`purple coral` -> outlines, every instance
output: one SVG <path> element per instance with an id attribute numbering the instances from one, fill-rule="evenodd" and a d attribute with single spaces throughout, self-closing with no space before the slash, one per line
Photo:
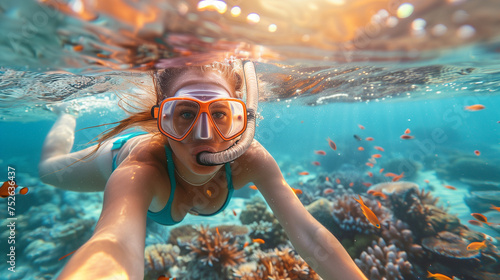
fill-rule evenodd
<path id="1" fill-rule="evenodd" d="M 402 279 L 407 279 L 411 276 L 413 267 L 407 259 L 408 257 L 406 252 L 399 249 L 393 244 L 389 245 L 381 238 L 379 238 L 378 242 L 374 241 L 372 242 L 372 246 L 368 247 L 366 251 L 363 251 L 359 259 L 355 259 L 355 262 L 358 266 L 370 280 L 374 280 L 385 279 L 389 280 Z"/>

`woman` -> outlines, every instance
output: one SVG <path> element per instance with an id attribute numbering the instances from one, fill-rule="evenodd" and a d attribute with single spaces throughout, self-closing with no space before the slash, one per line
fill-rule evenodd
<path id="1" fill-rule="evenodd" d="M 295 248 L 306 262 L 324 279 L 366 279 L 336 238 L 309 214 L 284 179 L 273 157 L 255 140 L 248 141 L 247 117 L 253 120 L 255 112 L 253 107 L 246 110 L 243 102 L 236 98 L 242 97 L 243 80 L 238 73 L 242 67 L 220 63 L 201 67 L 189 67 L 166 69 L 154 75 L 154 92 L 151 100 L 141 100 L 142 110 L 121 121 L 116 127 L 102 137 L 96 147 L 70 154 L 73 142 L 75 123 L 74 117 L 62 114 L 49 133 L 44 144 L 39 169 L 44 182 L 66 189 L 80 191 L 95 191 L 104 190 L 104 199 L 102 212 L 91 239 L 76 251 L 60 275 L 60 279 L 143 279 L 144 242 L 146 231 L 146 216 L 166 226 L 178 223 L 189 213 L 199 215 L 212 215 L 221 212 L 227 205 L 233 192 L 251 182 L 256 185 L 270 206 Z M 255 74 L 252 63 L 246 63 L 244 68 L 246 76 L 248 96 L 256 91 Z M 149 133 L 140 135 L 134 134 L 115 138 L 122 130 L 136 126 Z M 65 171 L 60 167 L 72 163 Z M 90 154 L 94 155 L 92 160 L 85 160 Z"/>

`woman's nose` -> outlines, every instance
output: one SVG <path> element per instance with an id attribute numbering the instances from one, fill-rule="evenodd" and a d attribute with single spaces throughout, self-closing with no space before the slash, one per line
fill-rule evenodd
<path id="1" fill-rule="evenodd" d="M 212 128 L 210 123 L 208 117 L 207 113 L 203 113 L 202 112 L 194 127 L 195 133 L 194 138 L 200 140 L 211 140 L 213 136 L 212 135 Z"/>

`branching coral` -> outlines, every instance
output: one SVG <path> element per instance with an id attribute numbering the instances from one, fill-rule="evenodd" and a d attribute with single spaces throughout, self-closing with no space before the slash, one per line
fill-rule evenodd
<path id="1" fill-rule="evenodd" d="M 156 244 L 145 247 L 145 279 L 152 279 L 156 280 L 161 275 L 169 276 L 169 269 L 177 264 L 180 251 L 179 247 L 171 244 Z"/>
<path id="2" fill-rule="evenodd" d="M 359 259 L 355 259 L 355 262 L 358 266 L 370 280 L 374 280 L 385 279 L 389 280 L 402 279 L 411 279 L 412 271 L 412 266 L 408 260 L 406 252 L 398 249 L 394 244 L 390 245 L 386 245 L 386 242 L 381 238 L 377 241 L 379 242 L 373 241 L 372 246 L 368 247 L 367 250 L 362 253 Z"/>
<path id="3" fill-rule="evenodd" d="M 192 258 L 188 263 L 182 279 L 228 279 L 231 274 L 231 268 L 245 261 L 245 255 L 243 251 L 239 250 L 237 241 L 230 232 L 224 232 L 213 233 L 208 227 L 200 226 L 197 230 L 199 235 L 188 245 L 188 249 Z"/>
<path id="4" fill-rule="evenodd" d="M 321 279 L 316 273 L 304 260 L 288 247 L 280 249 L 275 249 L 267 253 L 260 251 L 256 252 L 253 257 L 256 261 L 256 268 L 252 269 L 245 265 L 241 266 L 234 270 L 234 279 L 249 280 L 259 280 L 263 279 L 274 280 L 284 279 L 289 280 Z"/>

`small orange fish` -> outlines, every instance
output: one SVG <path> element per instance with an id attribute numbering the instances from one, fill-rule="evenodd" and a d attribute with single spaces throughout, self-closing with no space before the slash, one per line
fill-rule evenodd
<path id="1" fill-rule="evenodd" d="M 369 177 L 373 177 L 373 173 L 369 171 L 368 170 L 367 174 Z"/>
<path id="2" fill-rule="evenodd" d="M 404 134 L 399 137 L 404 140 L 414 139 L 416 137 L 406 134 Z"/>
<path id="3" fill-rule="evenodd" d="M 437 280 L 451 280 L 453 279 L 445 275 L 438 273 L 434 273 L 436 274 L 431 273 L 428 271 L 427 271 L 428 273 L 427 278 L 433 278 Z"/>
<path id="4" fill-rule="evenodd" d="M 383 193 L 379 191 L 372 190 L 368 190 L 367 193 L 373 195 L 371 196 L 381 197 L 383 199 L 387 199 L 387 195 L 386 195 Z"/>
<path id="5" fill-rule="evenodd" d="M 475 150 L 474 153 L 475 155 L 479 156 L 481 154 L 479 150 Z"/>
<path id="6" fill-rule="evenodd" d="M 329 138 L 327 140 L 331 149 L 336 150 L 337 148 L 336 144 Z"/>
<path id="7" fill-rule="evenodd" d="M 339 178 L 336 178 L 336 183 L 338 184 L 342 183 L 341 182 Z"/>
<path id="8" fill-rule="evenodd" d="M 426 179 L 423 181 L 428 184 L 430 183 L 430 181 Z"/>
<path id="9" fill-rule="evenodd" d="M 489 225 L 492 223 L 489 223 L 487 219 L 483 214 L 477 213 L 472 213 L 471 216 L 472 216 L 477 220 L 483 223 L 485 223 Z"/>
<path id="10" fill-rule="evenodd" d="M 360 151 L 364 151 L 364 147 L 360 147 L 362 146 L 358 147 L 359 152 Z"/>
<path id="11" fill-rule="evenodd" d="M 353 187 L 354 185 L 354 183 L 352 182 L 350 182 L 349 187 Z"/>
<path id="12" fill-rule="evenodd" d="M 249 188 L 253 190 L 258 190 L 258 188 L 254 185 L 249 186 Z"/>
<path id="13" fill-rule="evenodd" d="M 401 174 L 394 177 L 393 176 L 392 182 L 396 182 L 400 180 L 400 179 L 404 177 L 404 172 L 401 173 Z"/>
<path id="14" fill-rule="evenodd" d="M 85 48 L 81 45 L 75 45 L 74 47 L 73 45 L 73 50 L 77 52 L 79 52 L 83 50 Z"/>
<path id="15" fill-rule="evenodd" d="M 372 186 L 372 183 L 367 182 L 363 182 L 362 184 L 367 187 L 368 187 Z"/>
<path id="16" fill-rule="evenodd" d="M 404 134 L 409 134 L 411 132 L 409 128 L 407 128 L 404 132 Z"/>
<path id="17" fill-rule="evenodd" d="M 465 110 L 472 111 L 477 111 L 485 109 L 485 106 L 481 104 L 475 104 L 473 105 L 467 106 L 466 105 Z"/>
<path id="18" fill-rule="evenodd" d="M 317 150 L 319 151 L 314 151 L 314 153 L 320 155 L 324 155 L 322 156 L 326 155 L 326 152 L 322 150 Z"/>
<path id="19" fill-rule="evenodd" d="M 320 162 L 316 161 L 315 161 L 311 162 L 311 163 L 316 166 L 320 166 L 321 165 Z"/>
<path id="20" fill-rule="evenodd" d="M 309 175 L 309 172 L 305 171 L 297 173 L 302 176 Z"/>
<path id="21" fill-rule="evenodd" d="M 481 242 L 474 242 L 470 243 L 467 247 L 467 250 L 472 251 L 481 250 L 487 247 L 487 246 L 485 242 L 487 241 L 485 240 Z"/>
<path id="22" fill-rule="evenodd" d="M 234 216 L 237 216 L 237 214 L 235 210 L 233 208 L 232 212 Z"/>
<path id="23" fill-rule="evenodd" d="M 366 128 L 362 125 L 360 124 L 359 124 L 358 123 L 358 127 L 363 130 Z"/>
<path id="24" fill-rule="evenodd" d="M 303 191 L 299 189 L 292 188 L 293 192 L 297 195 L 299 195 L 303 193 Z"/>
<path id="25" fill-rule="evenodd" d="M 500 207 L 496 207 L 496 206 L 491 204 L 490 210 L 491 209 L 492 209 L 500 212 Z"/>
<path id="26" fill-rule="evenodd" d="M 377 200 L 377 204 L 378 208 L 381 208 L 382 206 L 381 202 Z"/>
<path id="27" fill-rule="evenodd" d="M 374 148 L 382 152 L 386 151 L 382 148 L 383 147 L 378 146 L 375 146 Z"/>
<path id="28" fill-rule="evenodd" d="M 252 242 L 261 244 L 265 244 L 265 241 L 262 239 L 258 238 L 256 239 L 252 239 Z"/>
<path id="29" fill-rule="evenodd" d="M 381 168 L 379 171 L 379 173 L 383 173 L 384 169 L 385 168 Z"/>
<path id="30" fill-rule="evenodd" d="M 329 182 L 330 180 L 330 179 L 327 175 L 325 178 L 325 181 Z"/>
<path id="31" fill-rule="evenodd" d="M 372 168 L 374 167 L 374 164 L 370 162 L 368 162 L 364 164 Z"/>
<path id="32" fill-rule="evenodd" d="M 482 227 L 482 222 L 480 222 L 476 220 L 468 220 L 468 223 L 472 225 Z"/>
<path id="33" fill-rule="evenodd" d="M 100 53 L 97 53 L 96 56 L 100 58 L 109 58 L 109 55 L 104 54 Z"/>
<path id="34" fill-rule="evenodd" d="M 444 187 L 451 190 L 456 190 L 456 188 L 450 185 L 445 185 Z"/>
<path id="35" fill-rule="evenodd" d="M 360 195 L 357 196 L 359 196 L 359 200 L 353 199 L 359 203 L 363 213 L 370 223 L 376 227 L 376 228 L 380 228 L 380 223 L 378 219 L 371 209 L 368 208 L 364 203 Z"/>
<path id="36" fill-rule="evenodd" d="M 328 195 L 329 194 L 334 193 L 334 189 L 330 188 L 326 188 L 323 192 L 324 195 Z"/>
<path id="37" fill-rule="evenodd" d="M 368 137 L 364 140 L 368 141 L 372 141 L 375 139 L 372 137 Z"/>
<path id="38" fill-rule="evenodd" d="M 371 156 L 374 158 L 379 158 L 383 157 L 379 154 L 375 154 Z"/>
<path id="39" fill-rule="evenodd" d="M 248 240 L 247 242 L 244 243 L 243 248 L 246 248 L 249 244 Z"/>

